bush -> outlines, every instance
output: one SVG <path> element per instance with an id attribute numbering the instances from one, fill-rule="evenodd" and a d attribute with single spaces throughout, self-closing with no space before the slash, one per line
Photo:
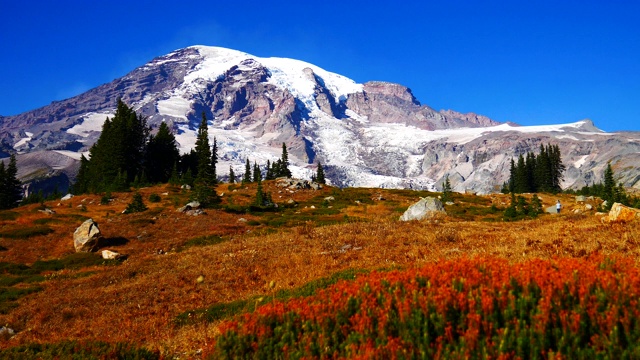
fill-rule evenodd
<path id="1" fill-rule="evenodd" d="M 42 225 L 37 225 L 39 226 L 25 227 L 7 230 L 0 232 L 0 238 L 23 239 L 31 238 L 32 237 L 46 235 L 55 231 L 48 226 Z"/>
<path id="2" fill-rule="evenodd" d="M 161 197 L 157 194 L 156 193 L 152 193 L 149 197 L 149 202 L 153 203 L 157 203 L 161 201 Z"/>
<path id="3" fill-rule="evenodd" d="M 133 213 L 142 212 L 148 209 L 144 203 L 142 197 L 140 193 L 136 192 L 133 196 L 131 203 L 130 202 L 124 212 L 125 214 L 129 214 Z"/>

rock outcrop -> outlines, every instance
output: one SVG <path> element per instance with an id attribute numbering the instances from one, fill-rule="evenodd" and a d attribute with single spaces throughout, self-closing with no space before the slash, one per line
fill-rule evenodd
<path id="1" fill-rule="evenodd" d="M 76 252 L 92 252 L 96 251 L 99 247 L 102 240 L 102 235 L 97 223 L 92 220 L 93 219 L 88 219 L 81 225 L 76 229 L 73 236 L 74 240 L 74 245 Z"/>
<path id="2" fill-rule="evenodd" d="M 421 220 L 433 217 L 437 215 L 442 215 L 447 214 L 442 203 L 439 199 L 432 197 L 422 198 L 416 203 L 410 206 L 403 214 L 400 218 L 401 221 Z"/>

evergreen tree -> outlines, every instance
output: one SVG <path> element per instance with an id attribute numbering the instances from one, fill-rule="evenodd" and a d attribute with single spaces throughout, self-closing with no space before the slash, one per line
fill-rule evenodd
<path id="1" fill-rule="evenodd" d="M 251 169 L 249 160 L 247 157 L 245 165 L 245 171 L 243 177 L 242 183 L 244 184 L 252 182 L 251 181 Z"/>
<path id="2" fill-rule="evenodd" d="M 510 177 L 508 183 L 508 193 L 514 193 L 515 191 L 515 179 L 516 169 L 514 159 L 513 161 L 513 157 L 510 162 Z"/>
<path id="3" fill-rule="evenodd" d="M 202 120 L 198 132 L 195 149 L 197 155 L 198 163 L 197 167 L 198 171 L 194 182 L 194 186 L 192 195 L 192 199 L 199 202 L 204 207 L 208 207 L 219 202 L 220 200 L 215 190 L 215 180 L 213 176 L 213 170 L 211 164 L 212 153 L 209 145 L 208 134 L 208 123 L 204 112 L 202 112 Z"/>
<path id="4" fill-rule="evenodd" d="M 517 193 L 523 193 L 528 191 L 527 184 L 528 184 L 525 164 L 524 157 L 520 154 L 517 161 L 515 177 L 514 192 Z"/>
<path id="5" fill-rule="evenodd" d="M 142 174 L 149 135 L 149 129 L 146 122 L 146 118 L 137 115 L 133 109 L 129 107 L 119 99 L 114 117 L 105 119 L 100 137 L 90 150 L 90 159 L 85 168 L 85 173 L 81 179 L 85 183 L 77 188 L 91 192 L 100 192 L 106 189 L 114 183 L 119 174 L 126 174 L 124 181 L 128 185 L 136 175 Z"/>
<path id="6" fill-rule="evenodd" d="M 551 192 L 555 193 L 563 191 L 560 184 L 564 177 L 565 165 L 562 163 L 560 150 L 558 145 L 549 145 L 547 150 L 550 162 L 550 170 Z"/>
<path id="7" fill-rule="evenodd" d="M 602 199 L 608 202 L 604 210 L 609 210 L 613 204 L 614 200 L 614 189 L 616 185 L 614 178 L 613 170 L 609 161 L 605 170 L 604 175 L 604 187 L 602 193 Z"/>
<path id="8" fill-rule="evenodd" d="M 542 208 L 542 203 L 540 199 L 537 195 L 538 194 L 534 194 L 531 201 L 529 215 L 535 218 L 536 217 L 540 214 L 542 214 L 543 209 Z"/>
<path id="9" fill-rule="evenodd" d="M 260 169 L 256 162 L 254 162 L 253 171 L 253 182 L 261 182 L 262 178 Z"/>
<path id="10" fill-rule="evenodd" d="M 82 153 L 80 160 L 80 165 L 78 173 L 76 177 L 76 180 L 72 187 L 73 194 L 81 194 L 85 193 L 89 191 L 88 187 L 89 185 L 89 160 Z"/>
<path id="11" fill-rule="evenodd" d="M 213 143 L 211 161 L 212 175 L 214 183 L 217 183 L 217 172 L 218 154 L 217 140 L 214 136 L 214 141 Z"/>
<path id="12" fill-rule="evenodd" d="M 4 172 L 4 176 L 2 178 L 2 192 L 4 193 L 2 207 L 6 209 L 17 207 L 20 201 L 21 201 L 23 192 L 21 183 L 16 176 L 18 171 L 16 158 L 13 153 L 10 157 L 9 163 Z"/>
<path id="13" fill-rule="evenodd" d="M 273 180 L 274 178 L 271 164 L 269 160 L 267 160 L 266 169 L 265 180 Z"/>
<path id="14" fill-rule="evenodd" d="M 324 175 L 324 170 L 320 162 L 317 163 L 317 168 L 316 177 L 315 181 L 320 184 L 326 184 L 325 173 Z"/>
<path id="15" fill-rule="evenodd" d="M 289 179 L 292 175 L 291 171 L 289 169 L 289 165 L 288 154 L 286 146 L 286 145 L 283 141 L 282 146 L 282 154 L 279 172 L 279 176 L 285 177 L 289 177 Z"/>
<path id="16" fill-rule="evenodd" d="M 233 168 L 230 165 L 229 176 L 229 183 L 231 183 L 231 184 L 235 183 L 235 176 Z"/>
<path id="17" fill-rule="evenodd" d="M 171 132 L 166 123 L 162 122 L 159 127 L 157 133 L 149 138 L 146 154 L 145 171 L 147 175 L 148 179 L 151 183 L 165 183 L 172 177 L 172 173 L 180 156 L 175 137 Z"/>
<path id="18" fill-rule="evenodd" d="M 442 200 L 444 202 L 451 202 L 452 200 L 452 192 L 451 185 L 449 179 L 448 174 L 447 174 L 443 183 Z"/>

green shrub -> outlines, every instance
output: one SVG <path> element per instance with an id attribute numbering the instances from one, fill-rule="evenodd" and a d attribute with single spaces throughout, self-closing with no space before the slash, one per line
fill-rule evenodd
<path id="1" fill-rule="evenodd" d="M 136 192 L 133 196 L 131 203 L 130 202 L 124 212 L 125 214 L 129 214 L 133 213 L 142 212 L 148 209 L 144 203 L 142 197 L 140 193 Z"/>
<path id="2" fill-rule="evenodd" d="M 9 221 L 15 220 L 19 217 L 19 213 L 12 211 L 4 210 L 6 211 L 0 211 L 0 220 Z"/>
<path id="3" fill-rule="evenodd" d="M 157 194 L 156 193 L 152 193 L 149 197 L 149 202 L 153 203 L 157 203 L 161 201 L 161 197 Z"/>
<path id="4" fill-rule="evenodd" d="M 183 248 L 195 247 L 215 245 L 220 243 L 224 241 L 225 240 L 221 237 L 217 235 L 207 235 L 188 240 L 184 245 Z"/>

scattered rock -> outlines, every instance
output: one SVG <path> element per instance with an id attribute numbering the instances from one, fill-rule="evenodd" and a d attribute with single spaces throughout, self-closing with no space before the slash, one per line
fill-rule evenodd
<path id="1" fill-rule="evenodd" d="M 375 194 L 372 198 L 373 201 L 382 201 L 386 200 L 381 193 L 376 193 L 378 194 Z"/>
<path id="2" fill-rule="evenodd" d="M 576 203 L 582 203 L 586 202 L 586 197 L 583 195 L 579 195 L 575 197 L 575 199 Z"/>
<path id="3" fill-rule="evenodd" d="M 238 222 L 242 222 L 246 223 L 247 221 L 248 220 L 244 218 L 240 218 L 239 217 Z"/>
<path id="4" fill-rule="evenodd" d="M 202 275 L 200 275 L 196 280 L 197 283 L 203 283 L 204 281 L 204 276 Z"/>
<path id="5" fill-rule="evenodd" d="M 75 230 L 73 237 L 74 237 L 74 245 L 76 252 L 92 252 L 97 250 L 100 244 L 102 237 L 98 224 L 91 219 L 87 219 L 82 225 Z"/>
<path id="6" fill-rule="evenodd" d="M 315 206 L 313 205 L 310 206 L 311 209 L 315 209 Z"/>
<path id="7" fill-rule="evenodd" d="M 300 189 L 309 189 L 318 190 L 322 188 L 321 184 L 307 180 L 296 179 L 288 178 L 276 178 L 276 186 L 278 187 L 287 188 L 291 190 Z"/>
<path id="8" fill-rule="evenodd" d="M 165 192 L 160 195 L 164 196 L 168 196 L 170 194 L 167 192 Z"/>
<path id="9" fill-rule="evenodd" d="M 191 186 L 187 184 L 185 184 L 181 186 L 181 189 L 191 190 Z"/>
<path id="10" fill-rule="evenodd" d="M 293 199 L 289 199 L 287 202 L 287 204 L 295 204 L 296 203 Z"/>
<path id="11" fill-rule="evenodd" d="M 5 326 L 1 326 L 3 327 L 0 327 L 0 336 L 11 336 L 15 335 L 15 331 L 11 328 Z"/>
<path id="12" fill-rule="evenodd" d="M 576 214 L 581 214 L 582 212 L 582 210 L 580 209 L 574 209 L 573 213 Z"/>
<path id="13" fill-rule="evenodd" d="M 592 210 L 593 208 L 594 207 L 590 204 L 585 204 L 585 210 L 588 211 Z"/>
<path id="14" fill-rule="evenodd" d="M 178 209 L 177 211 L 180 212 L 187 214 L 187 215 L 196 216 L 207 213 L 205 211 L 201 209 L 201 205 L 198 201 L 193 201 Z"/>
<path id="15" fill-rule="evenodd" d="M 66 195 L 61 198 L 61 201 L 64 201 L 69 200 L 74 197 L 74 195 L 69 193 L 69 194 Z"/>
<path id="16" fill-rule="evenodd" d="M 606 222 L 627 222 L 635 220 L 640 218 L 640 210 L 634 209 L 623 205 L 619 203 L 614 203 L 607 217 L 604 217 L 602 220 Z"/>
<path id="17" fill-rule="evenodd" d="M 454 205 L 454 202 L 450 201 L 446 202 L 445 204 L 449 206 Z"/>
<path id="18" fill-rule="evenodd" d="M 416 203 L 410 206 L 400 218 L 401 221 L 421 220 L 426 218 L 430 218 L 438 214 L 447 214 L 441 201 L 433 197 L 425 197 L 427 198 L 422 198 Z"/>
<path id="19" fill-rule="evenodd" d="M 327 196 L 329 197 L 325 197 L 324 200 L 325 201 L 329 202 L 334 201 L 335 201 L 335 198 L 332 196 Z"/>
<path id="20" fill-rule="evenodd" d="M 124 257 L 123 255 L 117 252 L 109 250 L 103 250 L 101 254 L 102 254 L 102 258 L 106 260 L 116 260 L 120 259 Z"/>
<path id="21" fill-rule="evenodd" d="M 55 214 L 56 212 L 49 208 L 46 208 L 42 210 L 37 210 L 40 212 L 51 215 Z"/>

